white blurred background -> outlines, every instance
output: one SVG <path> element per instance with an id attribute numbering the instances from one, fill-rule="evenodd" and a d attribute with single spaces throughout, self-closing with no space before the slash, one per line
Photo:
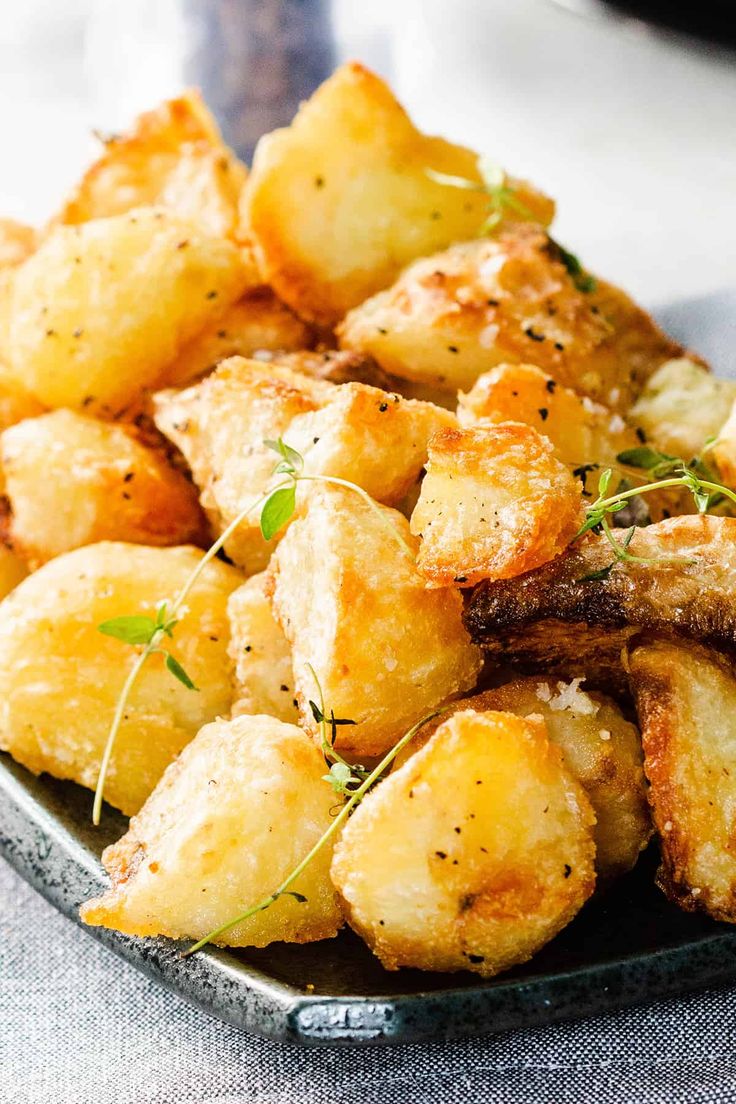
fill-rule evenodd
<path id="1" fill-rule="evenodd" d="M 386 75 L 420 126 L 483 150 L 518 175 L 528 175 L 558 200 L 557 236 L 595 270 L 622 284 L 648 304 L 736 285 L 736 61 L 734 55 L 649 29 L 634 20 L 594 20 L 548 0 L 333 0 L 331 15 L 339 59 L 357 57 Z M 94 151 L 90 129 L 118 129 L 135 113 L 183 87 L 189 41 L 182 14 L 193 5 L 173 0 L 24 0 L 23 4 L 0 3 L 0 214 L 36 222 L 45 219 Z M 263 66 L 250 72 L 246 55 L 242 73 L 243 86 L 263 79 Z M 267 16 L 273 4 L 248 2 Z M 267 18 L 258 33 L 268 35 Z"/>

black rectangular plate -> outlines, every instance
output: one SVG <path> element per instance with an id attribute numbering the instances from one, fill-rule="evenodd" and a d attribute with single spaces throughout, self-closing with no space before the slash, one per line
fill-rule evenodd
<path id="1" fill-rule="evenodd" d="M 179 956 L 180 946 L 165 939 L 135 940 L 101 928 L 86 929 L 97 939 L 178 994 L 214 1016 L 260 1035 L 312 1045 L 397 1043 L 480 1034 L 552 1022 L 736 980 L 736 929 L 685 913 L 670 905 L 653 885 L 656 857 L 653 848 L 609 893 L 588 904 L 575 921 L 527 965 L 488 982 L 469 975 L 436 975 L 407 970 L 387 973 L 359 939 L 347 930 L 334 940 L 301 946 L 277 944 L 259 951 L 207 950 L 185 962 Z M 107 884 L 98 858 L 103 847 L 126 831 L 125 819 L 107 808 L 100 830 L 90 827 L 91 793 L 45 776 L 38 778 L 0 754 L 0 850 L 21 875 L 63 913 L 77 921 L 79 904 Z M 662 321 L 676 337 L 704 351 L 721 375 L 734 374 L 729 358 L 735 345 L 736 294 L 726 293 L 669 307 L 661 312 Z"/>

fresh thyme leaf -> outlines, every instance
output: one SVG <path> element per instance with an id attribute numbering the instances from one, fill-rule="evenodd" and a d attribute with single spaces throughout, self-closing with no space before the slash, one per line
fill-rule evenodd
<path id="1" fill-rule="evenodd" d="M 594 292 L 598 284 L 595 278 L 585 270 L 577 256 L 566 249 L 558 242 L 550 236 L 549 241 L 558 257 L 572 279 L 577 289 L 584 293 Z"/>
<path id="2" fill-rule="evenodd" d="M 614 559 L 611 563 L 600 569 L 589 573 L 581 577 L 578 581 L 579 582 L 595 581 L 604 580 L 608 578 L 617 561 Z"/>
<path id="3" fill-rule="evenodd" d="M 663 453 L 648 446 L 641 446 L 625 450 L 617 455 L 617 461 L 622 464 L 646 470 L 652 470 L 664 463 L 677 462 L 676 458 Z"/>
<path id="4" fill-rule="evenodd" d="M 176 678 L 186 687 L 191 690 L 197 691 L 198 689 L 184 669 L 174 656 L 167 652 L 165 663 L 166 667 L 172 675 Z"/>
<path id="5" fill-rule="evenodd" d="M 298 903 L 305 903 L 309 900 L 305 895 L 295 891 L 291 890 L 284 890 L 280 893 L 273 896 L 276 898 L 282 896 L 290 896 L 294 898 Z"/>
<path id="6" fill-rule="evenodd" d="M 148 616 L 139 615 L 117 617 L 103 622 L 98 625 L 98 631 L 104 634 L 115 638 L 131 645 L 149 644 L 156 632 L 163 627 Z"/>
<path id="7" fill-rule="evenodd" d="M 317 724 L 321 724 L 325 720 L 324 715 L 322 711 L 318 705 L 313 701 L 309 700 L 309 705 L 314 719 Z"/>
<path id="8" fill-rule="evenodd" d="M 281 474 L 293 474 L 299 472 L 303 467 L 303 458 L 299 452 L 288 445 L 280 437 L 276 440 L 270 439 L 265 439 L 264 444 L 282 457 L 282 462 L 276 466 L 275 472 Z"/>
<path id="9" fill-rule="evenodd" d="M 339 761 L 332 764 L 328 773 L 322 776 L 323 780 L 327 781 L 331 786 L 334 793 L 341 794 L 346 792 L 349 783 L 355 779 L 357 781 L 349 765 Z"/>
<path id="10" fill-rule="evenodd" d="M 599 497 L 604 497 L 608 489 L 613 474 L 612 469 L 608 468 L 601 473 L 598 483 L 598 487 Z"/>
<path id="11" fill-rule="evenodd" d="M 272 492 L 266 500 L 261 511 L 260 522 L 261 533 L 266 541 L 271 540 L 293 515 L 296 502 L 296 484 L 281 488 Z"/>

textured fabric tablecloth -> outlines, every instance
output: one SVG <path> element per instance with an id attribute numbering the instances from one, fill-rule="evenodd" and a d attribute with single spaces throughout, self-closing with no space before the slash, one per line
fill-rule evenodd
<path id="1" fill-rule="evenodd" d="M 156 986 L 53 910 L 0 859 L 0 1101 L 5 1104 L 328 1104 L 354 1101 L 363 1104 L 553 1104 L 690 1104 L 694 1102 L 736 1102 L 736 991 L 724 989 L 578 1022 L 483 1039 L 377 1049 L 305 1050 L 256 1038 L 213 1020 Z"/>

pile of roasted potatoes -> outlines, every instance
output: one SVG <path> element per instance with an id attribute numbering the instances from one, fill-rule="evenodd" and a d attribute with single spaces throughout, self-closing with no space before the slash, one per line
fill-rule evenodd
<path id="1" fill-rule="evenodd" d="M 596 276 L 551 235 L 553 200 L 465 148 L 419 132 L 380 78 L 349 63 L 319 88 L 288 127 L 262 137 L 249 170 L 232 154 L 196 91 L 161 105 L 105 145 L 60 211 L 40 230 L 0 221 L 0 586 L 0 747 L 29 769 L 99 789 L 110 804 L 131 818 L 128 832 L 102 855 L 111 889 L 81 906 L 84 921 L 132 934 L 245 946 L 327 939 L 349 923 L 386 966 L 492 975 L 527 960 L 574 918 L 592 895 L 632 869 L 655 832 L 661 849 L 660 888 L 680 907 L 736 922 L 736 516 L 736 383 L 715 379 L 701 360 L 668 338 L 625 293 Z M 165 644 L 142 657 L 149 623 Z"/>

